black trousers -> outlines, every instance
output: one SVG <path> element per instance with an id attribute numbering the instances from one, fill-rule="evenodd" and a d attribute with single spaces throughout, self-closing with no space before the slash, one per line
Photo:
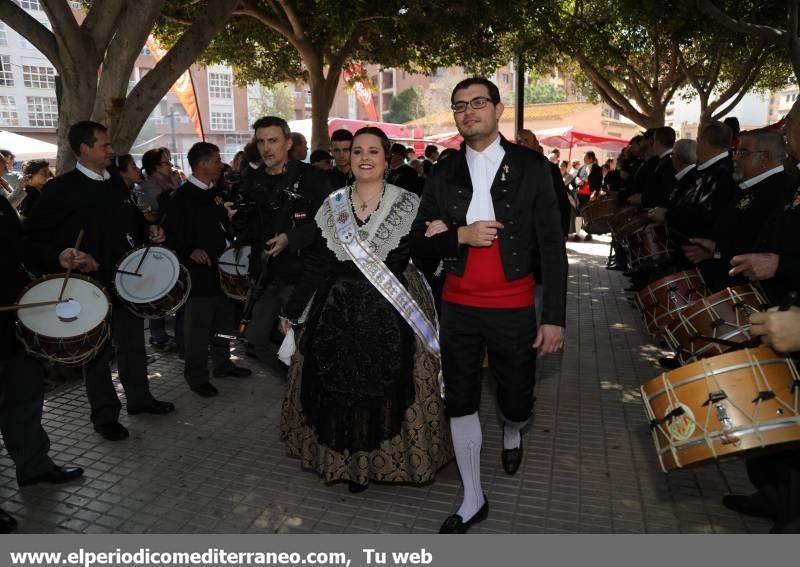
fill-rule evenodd
<path id="1" fill-rule="evenodd" d="M 96 357 L 83 366 L 83 375 L 86 389 L 91 408 L 91 421 L 96 424 L 118 420 L 121 404 L 112 381 L 110 365 L 113 356 L 115 356 L 120 380 L 126 395 L 128 409 L 140 409 L 149 406 L 153 399 L 149 389 L 144 338 L 144 320 L 134 315 L 121 302 L 114 302 L 112 306 L 111 327 L 111 342 L 106 344 Z"/>
<path id="2" fill-rule="evenodd" d="M 775 514 L 776 523 L 781 524 L 800 519 L 800 449 L 791 449 L 779 453 L 746 459 L 746 467 L 749 480 L 767 500 L 770 508 Z"/>
<path id="3" fill-rule="evenodd" d="M 42 362 L 27 355 L 24 351 L 20 351 L 7 360 L 0 361 L 0 429 L 6 449 L 15 465 L 17 479 L 31 478 L 46 472 L 55 465 L 48 455 L 51 441 L 41 424 L 44 395 L 44 371 Z"/>
<path id="4" fill-rule="evenodd" d="M 252 344 L 255 355 L 262 361 L 268 362 L 276 360 L 279 346 L 274 344 L 271 338 L 276 328 L 280 312 L 296 286 L 282 280 L 274 280 L 266 286 L 263 294 L 255 305 L 252 313 L 251 322 L 248 326 L 246 333 L 246 339 Z"/>
<path id="5" fill-rule="evenodd" d="M 504 418 L 511 421 L 521 422 L 530 418 L 533 408 L 536 359 L 536 352 L 532 347 L 537 331 L 536 316 L 534 307 L 515 309 L 490 309 L 470 307 L 443 301 L 440 326 L 440 337 L 445 395 L 446 413 L 451 417 L 459 417 L 477 412 L 480 406 L 482 361 L 485 350 L 488 350 L 490 366 L 496 380 L 498 405 Z"/>
<path id="6" fill-rule="evenodd" d="M 195 387 L 209 382 L 208 356 L 210 347 L 213 369 L 220 372 L 230 366 L 230 340 L 216 337 L 215 333 L 230 335 L 234 333 L 233 306 L 231 302 L 221 291 L 215 295 L 209 296 L 190 297 L 184 307 L 183 326 L 185 367 L 184 376 L 190 387 Z"/>

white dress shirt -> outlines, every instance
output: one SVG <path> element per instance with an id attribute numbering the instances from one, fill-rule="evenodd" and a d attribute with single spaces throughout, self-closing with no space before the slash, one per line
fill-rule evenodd
<path id="1" fill-rule="evenodd" d="M 725 151 L 725 152 L 719 154 L 697 166 L 698 171 L 702 171 L 706 169 L 715 163 L 729 156 L 729 152 Z"/>
<path id="2" fill-rule="evenodd" d="M 678 182 L 679 181 L 690 171 L 697 166 L 694 164 L 690 164 L 675 174 L 675 178 Z"/>
<path id="3" fill-rule="evenodd" d="M 466 159 L 473 188 L 473 195 L 467 211 L 466 220 L 468 224 L 478 221 L 496 220 L 491 195 L 491 188 L 505 153 L 500 143 L 500 135 L 482 152 L 478 152 L 467 146 L 466 151 Z"/>
<path id="4" fill-rule="evenodd" d="M 78 171 L 94 181 L 105 181 L 111 178 L 109 173 L 104 168 L 102 176 L 99 174 L 89 169 L 79 162 L 77 162 L 76 167 Z"/>
<path id="5" fill-rule="evenodd" d="M 204 190 L 207 190 L 213 187 L 213 183 L 211 184 L 207 184 L 201 181 L 194 176 L 189 174 L 188 182 Z"/>
<path id="6" fill-rule="evenodd" d="M 742 189 L 746 189 L 753 186 L 770 177 L 776 174 L 780 173 L 784 171 L 784 166 L 780 165 L 775 167 L 756 176 L 747 180 L 741 182 L 738 186 Z"/>

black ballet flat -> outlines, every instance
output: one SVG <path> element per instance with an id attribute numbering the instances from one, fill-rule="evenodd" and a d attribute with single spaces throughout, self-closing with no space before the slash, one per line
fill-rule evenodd
<path id="1" fill-rule="evenodd" d="M 465 534 L 470 527 L 484 520 L 488 517 L 489 505 L 485 493 L 484 495 L 485 503 L 468 521 L 464 522 L 462 517 L 457 514 L 452 515 L 447 518 L 440 528 L 439 534 Z"/>

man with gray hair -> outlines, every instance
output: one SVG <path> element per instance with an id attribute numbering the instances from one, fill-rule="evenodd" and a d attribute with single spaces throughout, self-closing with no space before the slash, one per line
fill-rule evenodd
<path id="1" fill-rule="evenodd" d="M 718 291 L 728 286 L 748 283 L 742 276 L 729 274 L 731 258 L 751 251 L 762 227 L 770 216 L 783 208 L 793 190 L 793 180 L 784 171 L 783 162 L 786 152 L 785 142 L 781 133 L 775 130 L 761 129 L 743 133 L 740 137 L 738 149 L 734 152 L 735 160 L 735 178 L 739 183 L 739 189 L 734 199 L 721 213 L 713 229 L 711 238 L 690 238 L 688 244 L 682 247 L 688 261 L 699 266 L 710 290 Z"/>

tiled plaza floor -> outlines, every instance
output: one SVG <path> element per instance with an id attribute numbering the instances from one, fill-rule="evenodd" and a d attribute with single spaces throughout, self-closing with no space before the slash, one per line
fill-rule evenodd
<path id="1" fill-rule="evenodd" d="M 167 416 L 122 416 L 120 421 L 132 431 L 130 440 L 108 443 L 92 430 L 82 384 L 76 383 L 52 392 L 46 401 L 44 424 L 52 440 L 51 456 L 58 462 L 84 466 L 86 477 L 77 483 L 17 488 L 12 464 L 4 452 L 0 458 L 0 506 L 18 518 L 21 532 L 56 533 L 434 533 L 460 500 L 460 483 L 453 463 L 444 469 L 434 483 L 424 486 L 371 485 L 367 491 L 353 496 L 344 484 L 328 485 L 287 457 L 277 429 L 285 380 L 248 359 L 238 361 L 254 370 L 252 378 L 214 380 L 221 396 L 205 400 L 190 392 L 182 379 L 182 363 L 175 355 L 158 354 L 150 366 L 152 390 L 157 398 L 175 402 L 177 411 Z M 749 493 L 750 487 L 741 461 L 664 474 L 658 465 L 637 387 L 658 374 L 656 359 L 663 353 L 649 338 L 623 290 L 629 284 L 619 273 L 604 270 L 607 243 L 571 243 L 566 352 L 543 360 L 538 371 L 536 416 L 530 432 L 524 437 L 525 461 L 516 476 L 505 475 L 500 462 L 501 432 L 496 419 L 491 383 L 487 378 L 482 407 L 484 432 L 482 478 L 492 508 L 488 519 L 471 530 L 476 533 L 765 533 L 770 523 L 736 515 L 721 506 L 721 495 L 730 491 Z"/>

